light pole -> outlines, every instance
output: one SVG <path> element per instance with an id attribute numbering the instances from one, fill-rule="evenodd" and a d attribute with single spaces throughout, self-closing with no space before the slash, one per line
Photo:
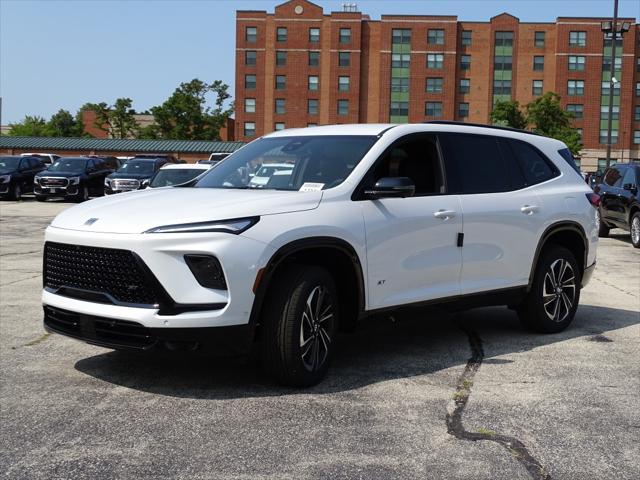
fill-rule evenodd
<path id="1" fill-rule="evenodd" d="M 620 29 L 618 29 L 618 0 L 614 0 L 614 10 L 612 22 L 607 21 L 602 23 L 601 27 L 603 32 L 610 33 L 612 43 L 610 67 L 611 71 L 609 82 L 608 116 L 607 131 L 607 140 L 606 163 L 608 168 L 611 163 L 611 144 L 613 112 L 613 101 L 615 84 L 619 83 L 615 76 L 616 46 L 616 42 L 618 35 L 622 38 L 623 33 L 629 30 L 630 25 L 627 21 L 622 24 Z M 617 139 L 620 140 L 620 134 Z"/>

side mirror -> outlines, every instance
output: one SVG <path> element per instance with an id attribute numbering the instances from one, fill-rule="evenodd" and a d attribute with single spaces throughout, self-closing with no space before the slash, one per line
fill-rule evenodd
<path id="1" fill-rule="evenodd" d="M 623 185 L 623 189 L 629 191 L 630 191 L 635 194 L 637 193 L 637 189 L 636 185 L 629 183 Z"/>
<path id="2" fill-rule="evenodd" d="M 407 177 L 386 177 L 378 180 L 375 184 L 373 188 L 365 191 L 365 196 L 370 199 L 393 198 L 401 198 L 410 197 L 415 194 L 415 185 L 411 179 Z"/>

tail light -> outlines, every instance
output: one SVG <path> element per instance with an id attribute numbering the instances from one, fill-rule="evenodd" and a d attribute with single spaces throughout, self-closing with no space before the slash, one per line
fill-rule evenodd
<path id="1" fill-rule="evenodd" d="M 601 196 L 595 193 L 587 193 L 586 196 L 591 205 L 595 208 L 599 207 L 601 202 Z"/>

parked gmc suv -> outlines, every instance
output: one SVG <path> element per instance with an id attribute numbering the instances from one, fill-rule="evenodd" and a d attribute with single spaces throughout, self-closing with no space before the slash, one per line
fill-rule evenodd
<path id="1" fill-rule="evenodd" d="M 107 195 L 147 188 L 150 180 L 160 168 L 167 164 L 177 162 L 171 157 L 164 156 L 150 158 L 146 156 L 139 156 L 131 159 L 126 162 L 115 172 L 104 179 L 104 193 Z"/>
<path id="2" fill-rule="evenodd" d="M 106 176 L 111 175 L 116 165 L 114 157 L 61 157 L 51 166 L 35 175 L 34 180 L 34 192 L 37 201 L 45 201 L 50 198 L 57 198 L 61 197 L 70 200 L 81 202 L 88 200 L 90 196 L 103 196 L 102 185 Z"/>
<path id="3" fill-rule="evenodd" d="M 274 132 L 241 148 L 189 186 L 139 191 L 123 197 L 96 199 L 60 213 L 46 230 L 44 257 L 44 324 L 48 330 L 109 348 L 147 350 L 157 347 L 246 351 L 256 338 L 265 368 L 281 383 L 304 387 L 321 381 L 331 363 L 338 329 L 351 329 L 359 318 L 405 306 L 439 303 L 455 308 L 490 305 L 509 305 L 529 329 L 549 333 L 565 330 L 575 316 L 582 287 L 589 281 L 596 262 L 597 231 L 594 211 L 599 199 L 577 173 L 565 145 L 556 140 L 512 130 L 440 122 L 410 125 L 338 125 Z M 290 174 L 260 189 L 249 188 L 250 175 L 260 164 L 276 162 L 291 164 Z"/>

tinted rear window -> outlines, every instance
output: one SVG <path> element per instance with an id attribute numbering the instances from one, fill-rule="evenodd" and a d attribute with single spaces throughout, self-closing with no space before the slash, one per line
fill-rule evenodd
<path id="1" fill-rule="evenodd" d="M 518 160 L 523 172 L 527 186 L 538 184 L 553 178 L 556 174 L 549 161 L 532 146 L 525 142 L 509 139 L 508 142 L 515 156 Z"/>
<path id="2" fill-rule="evenodd" d="M 558 150 L 558 152 L 562 157 L 576 172 L 582 176 L 582 175 L 579 168 L 576 164 L 573 156 L 571 152 L 568 148 L 566 148 Z"/>
<path id="3" fill-rule="evenodd" d="M 615 166 L 608 169 L 605 173 L 603 181 L 606 185 L 614 187 L 622 187 L 622 180 L 625 172 L 623 167 L 619 166 Z"/>

